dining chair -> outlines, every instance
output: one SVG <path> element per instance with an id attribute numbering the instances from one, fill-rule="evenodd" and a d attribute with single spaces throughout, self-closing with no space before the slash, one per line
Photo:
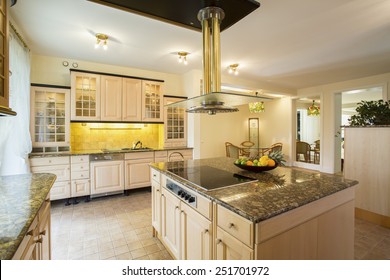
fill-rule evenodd
<path id="1" fill-rule="evenodd" d="M 308 142 L 297 141 L 296 144 L 296 160 L 299 161 L 300 161 L 300 157 L 302 154 L 305 162 L 310 162 L 310 150 L 311 152 L 310 144 L 306 143 Z"/>
<path id="2" fill-rule="evenodd" d="M 229 142 L 225 142 L 226 151 L 226 155 L 227 157 L 236 158 L 236 159 L 239 158 L 240 154 L 240 148 L 237 146 Z"/>
<path id="3" fill-rule="evenodd" d="M 243 148 L 239 148 L 242 150 L 240 151 L 242 155 L 247 157 L 251 156 L 252 150 L 253 145 L 254 147 L 254 143 L 250 141 L 245 141 L 240 144 L 240 146 Z"/>

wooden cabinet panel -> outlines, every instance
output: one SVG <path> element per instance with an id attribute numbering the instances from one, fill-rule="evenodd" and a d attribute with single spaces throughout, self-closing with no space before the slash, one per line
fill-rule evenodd
<path id="1" fill-rule="evenodd" d="M 0 35 L 0 42 L 2 42 L 0 45 L 0 59 L 2 66 L 0 69 L 0 107 L 9 108 L 9 46 L 8 35 L 9 37 L 8 30 L 8 4 L 6 0 L 1 0 L 0 13 L 0 21 L 2 24 L 0 30 L 1 30 Z"/>
<path id="2" fill-rule="evenodd" d="M 131 189 L 149 186 L 151 185 L 151 173 L 149 164 L 154 161 L 154 156 L 153 152 L 138 152 L 134 153 L 129 153 L 125 154 L 125 189 Z"/>
<path id="3" fill-rule="evenodd" d="M 106 121 L 122 121 L 122 78 L 113 76 L 100 76 L 101 88 L 101 98 L 100 102 L 101 106 L 101 120 Z"/>
<path id="4" fill-rule="evenodd" d="M 95 162 L 91 163 L 90 171 L 91 185 L 91 195 L 102 194 L 113 192 L 124 191 L 124 161 L 122 160 L 120 161 L 109 161 Z"/>
<path id="5" fill-rule="evenodd" d="M 32 174 L 33 173 L 52 173 L 56 175 L 57 177 L 56 182 L 61 181 L 69 181 L 70 179 L 70 166 L 68 165 L 54 165 L 50 166 L 45 166 L 31 167 Z"/>
<path id="6" fill-rule="evenodd" d="M 84 196 L 90 195 L 90 181 L 89 179 L 85 179 L 83 180 L 72 180 L 71 189 L 71 197 L 75 197 Z"/>
<path id="7" fill-rule="evenodd" d="M 53 185 L 51 190 L 50 193 L 50 198 L 51 200 L 55 200 L 69 198 L 71 194 L 71 190 L 70 181 L 61 181 L 57 182 L 57 180 Z"/>
<path id="8" fill-rule="evenodd" d="M 137 79 L 123 78 L 122 83 L 122 100 L 123 98 L 122 107 L 122 121 L 141 121 L 142 115 L 141 110 L 142 112 L 142 81 Z"/>
<path id="9" fill-rule="evenodd" d="M 152 225 L 154 229 L 154 236 L 159 235 L 161 232 L 161 189 L 160 185 L 157 181 L 153 180 L 152 181 Z"/>
<path id="10" fill-rule="evenodd" d="M 244 244 L 235 238 L 218 227 L 217 227 L 216 250 L 216 260 L 253 260 L 253 250 L 244 245 Z"/>

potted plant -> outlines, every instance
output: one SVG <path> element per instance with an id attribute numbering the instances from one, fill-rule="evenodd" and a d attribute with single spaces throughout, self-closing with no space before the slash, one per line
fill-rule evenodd
<path id="1" fill-rule="evenodd" d="M 384 125 L 390 125 L 390 101 L 377 100 L 379 101 L 362 101 L 358 103 L 356 110 L 357 114 L 348 119 L 350 126 L 361 126 Z"/>

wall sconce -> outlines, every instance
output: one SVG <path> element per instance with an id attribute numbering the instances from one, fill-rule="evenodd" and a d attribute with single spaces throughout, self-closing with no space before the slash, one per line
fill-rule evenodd
<path id="1" fill-rule="evenodd" d="M 237 69 L 239 65 L 240 64 L 232 64 L 227 68 L 230 70 L 228 70 L 230 74 L 238 75 L 238 69 Z"/>
<path id="2" fill-rule="evenodd" d="M 177 53 L 179 57 L 178 60 L 179 63 L 182 63 L 182 61 L 184 65 L 187 65 L 188 64 L 187 59 L 187 55 L 189 55 L 189 53 L 184 51 L 179 52 Z"/>
<path id="3" fill-rule="evenodd" d="M 100 46 L 101 45 L 102 45 L 104 50 L 107 50 L 107 45 L 108 35 L 100 33 L 98 33 L 95 35 L 97 40 L 95 45 L 95 49 L 99 48 Z"/>
<path id="4" fill-rule="evenodd" d="M 320 106 L 315 105 L 315 101 L 314 99 L 312 105 L 309 106 L 307 110 L 307 115 L 310 116 L 318 116 L 320 113 Z"/>

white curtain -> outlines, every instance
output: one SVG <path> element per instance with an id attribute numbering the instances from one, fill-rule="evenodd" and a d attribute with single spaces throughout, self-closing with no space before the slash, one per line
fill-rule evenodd
<path id="1" fill-rule="evenodd" d="M 10 43 L 9 47 L 10 63 L 10 106 L 12 110 L 17 112 L 17 116 L 13 117 L 0 117 L 0 175 L 5 175 L 24 174 L 30 172 L 29 167 L 28 155 L 31 151 L 32 147 L 29 129 L 30 119 L 30 54 L 28 49 L 24 47 L 17 37 L 10 31 Z"/>

